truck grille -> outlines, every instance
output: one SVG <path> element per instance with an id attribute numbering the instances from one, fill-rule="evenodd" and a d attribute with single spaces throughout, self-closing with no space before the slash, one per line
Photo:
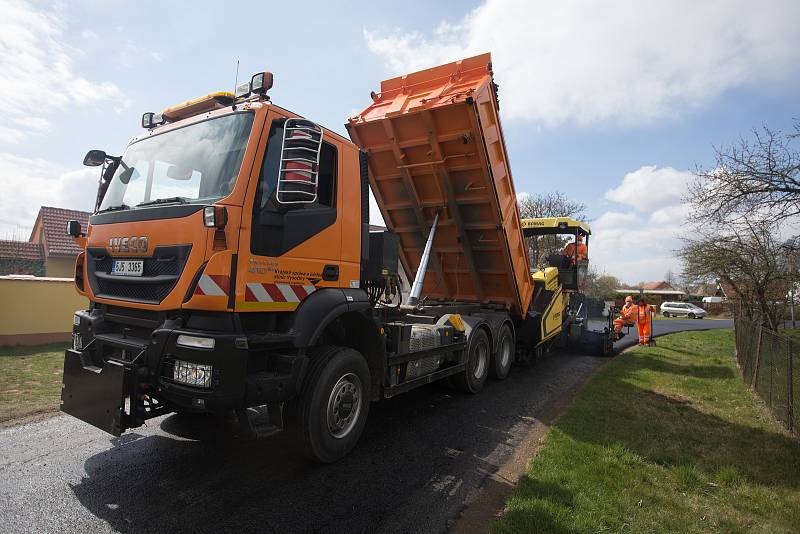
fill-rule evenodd
<path id="1" fill-rule="evenodd" d="M 191 250 L 191 245 L 156 246 L 151 257 L 125 257 L 115 258 L 109 255 L 104 248 L 87 248 L 87 273 L 90 286 L 97 297 L 151 304 L 158 304 L 172 291 L 181 275 Z M 142 277 L 119 277 L 110 275 L 114 259 L 142 259 L 144 263 Z"/>

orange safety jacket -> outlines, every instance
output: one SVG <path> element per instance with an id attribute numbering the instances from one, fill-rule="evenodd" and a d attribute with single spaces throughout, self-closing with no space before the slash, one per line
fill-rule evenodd
<path id="1" fill-rule="evenodd" d="M 572 242 L 566 245 L 562 252 L 563 255 L 568 256 L 571 262 L 574 263 L 575 261 L 576 247 L 576 243 Z M 577 260 L 588 260 L 588 250 L 587 246 L 583 243 L 579 243 L 577 246 Z"/>
<path id="2" fill-rule="evenodd" d="M 626 304 L 620 311 L 620 317 L 626 320 L 626 322 L 633 323 L 637 322 L 638 314 L 639 310 L 637 305 L 633 304 Z"/>

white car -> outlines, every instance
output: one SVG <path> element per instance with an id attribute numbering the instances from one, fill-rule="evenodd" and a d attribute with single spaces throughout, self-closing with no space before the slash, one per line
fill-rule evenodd
<path id="1" fill-rule="evenodd" d="M 665 302 L 661 304 L 660 310 L 663 317 L 678 316 L 685 316 L 692 319 L 697 318 L 703 318 L 707 313 L 707 311 L 693 304 L 677 302 Z"/>

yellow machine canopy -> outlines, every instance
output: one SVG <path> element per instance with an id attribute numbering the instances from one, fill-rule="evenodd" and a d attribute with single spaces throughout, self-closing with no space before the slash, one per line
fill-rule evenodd
<path id="1" fill-rule="evenodd" d="M 567 217 L 552 217 L 548 218 L 533 218 L 521 219 L 521 224 L 524 236 L 555 235 L 561 234 L 572 235 L 580 235 L 587 236 L 591 235 L 591 229 L 587 223 Z"/>

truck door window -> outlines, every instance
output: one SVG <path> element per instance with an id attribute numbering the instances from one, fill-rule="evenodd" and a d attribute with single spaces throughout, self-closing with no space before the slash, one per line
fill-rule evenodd
<path id="1" fill-rule="evenodd" d="M 317 183 L 317 199 L 312 203 L 290 204 L 277 203 L 276 193 L 281 153 L 281 144 L 285 119 L 279 119 L 272 122 L 265 152 L 253 210 L 253 228 L 251 240 L 251 251 L 255 254 L 271 256 L 278 256 L 313 236 L 334 223 L 336 219 L 336 192 L 338 157 L 336 146 L 323 140 L 320 153 Z"/>

